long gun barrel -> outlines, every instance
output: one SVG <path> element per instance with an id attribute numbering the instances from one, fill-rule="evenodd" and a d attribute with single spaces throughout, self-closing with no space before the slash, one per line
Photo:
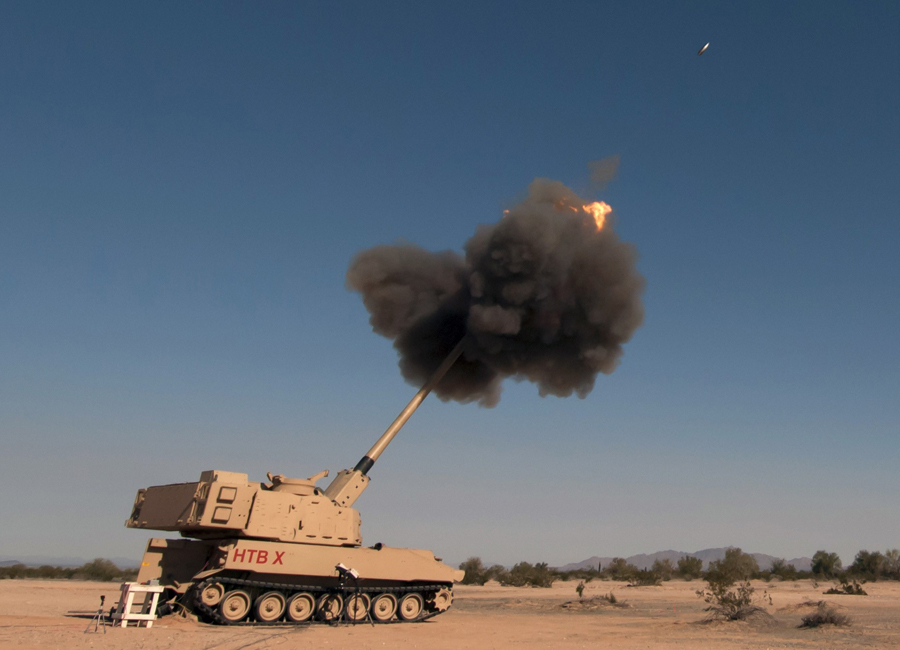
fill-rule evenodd
<path id="1" fill-rule="evenodd" d="M 366 475 L 388 445 L 428 395 L 446 374 L 462 353 L 465 341 L 464 337 L 455 347 L 429 379 L 366 454 L 356 465 L 355 469 Z"/>
<path id="2" fill-rule="evenodd" d="M 384 450 L 428 395 L 446 374 L 463 352 L 466 340 L 465 336 L 454 348 L 437 369 L 366 454 L 362 457 L 353 470 L 341 470 L 325 491 L 327 496 L 341 505 L 351 506 L 367 486 L 369 479 L 367 474 Z"/>

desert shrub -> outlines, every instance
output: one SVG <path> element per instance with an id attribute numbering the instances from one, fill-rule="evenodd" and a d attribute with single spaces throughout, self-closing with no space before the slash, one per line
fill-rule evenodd
<path id="1" fill-rule="evenodd" d="M 505 586 L 525 586 L 528 582 L 532 567 L 528 562 L 520 562 L 515 565 L 500 578 L 500 582 Z"/>
<path id="2" fill-rule="evenodd" d="M 730 558 L 727 554 L 725 559 L 711 563 L 706 575 L 707 587 L 695 593 L 708 605 L 704 610 L 711 613 L 709 619 L 744 620 L 756 614 L 768 614 L 764 608 L 753 603 L 755 591 L 748 579 L 751 565 L 740 556 L 749 557 L 756 564 L 754 559 L 741 553 L 740 549 L 734 549 L 738 553 L 733 553 Z"/>
<path id="3" fill-rule="evenodd" d="M 696 592 L 698 596 L 703 599 L 707 606 L 704 610 L 710 613 L 713 618 L 721 618 L 727 620 L 744 620 L 752 611 L 752 601 L 755 590 L 747 580 L 741 583 L 733 590 L 734 582 L 720 579 L 719 575 L 711 578 L 707 578 L 707 588 Z"/>
<path id="4" fill-rule="evenodd" d="M 65 568 L 48 565 L 42 565 L 36 568 L 30 568 L 28 571 L 28 577 L 40 579 L 60 579 L 71 578 L 77 569 L 71 568 Z"/>
<path id="5" fill-rule="evenodd" d="M 759 565 L 753 556 L 744 553 L 740 548 L 733 547 L 726 549 L 724 558 L 710 563 L 707 573 L 712 573 L 716 581 L 729 580 L 733 583 L 748 580 L 759 572 Z"/>
<path id="6" fill-rule="evenodd" d="M 619 600 L 614 593 L 610 591 L 608 594 L 603 594 L 602 596 L 598 596 L 596 600 L 604 600 L 610 604 L 615 606 L 624 608 L 631 607 L 627 602 L 623 600 Z"/>
<path id="7" fill-rule="evenodd" d="M 28 569 L 24 564 L 19 563 L 10 566 L 0 567 L 0 578 L 5 579 L 17 579 L 26 577 Z"/>
<path id="8" fill-rule="evenodd" d="M 889 549 L 884 553 L 885 562 L 884 571 L 885 577 L 895 580 L 900 580 L 900 549 Z"/>
<path id="9" fill-rule="evenodd" d="M 549 567 L 546 562 L 536 563 L 533 567 L 529 580 L 529 584 L 534 587 L 543 587 L 547 588 L 551 587 L 556 574 Z"/>
<path id="10" fill-rule="evenodd" d="M 627 567 L 629 566 L 627 562 L 624 558 L 614 557 L 606 567 L 600 567 L 604 578 L 613 579 L 617 576 L 622 575 L 628 571 Z"/>
<path id="11" fill-rule="evenodd" d="M 494 580 L 502 583 L 507 573 L 506 568 L 501 565 L 495 564 L 488 568 L 485 572 L 485 581 Z"/>
<path id="12" fill-rule="evenodd" d="M 660 580 L 665 581 L 671 580 L 675 572 L 675 568 L 670 559 L 667 558 L 662 560 L 655 560 L 650 570 L 658 576 Z"/>
<path id="13" fill-rule="evenodd" d="M 45 565 L 37 567 L 28 567 L 23 564 L 18 564 L 8 567 L 0 567 L 0 579 L 6 578 L 17 579 L 78 579 L 104 581 L 121 580 L 134 580 L 137 575 L 137 569 L 121 569 L 109 560 L 98 558 L 80 567 L 64 567 Z"/>
<path id="14" fill-rule="evenodd" d="M 639 570 L 635 569 L 632 573 L 628 586 L 634 587 L 647 586 L 656 586 L 661 584 L 662 580 L 661 576 L 651 569 L 647 569 Z"/>
<path id="15" fill-rule="evenodd" d="M 678 575 L 686 580 L 690 580 L 696 578 L 700 578 L 702 574 L 702 559 L 691 556 L 684 556 L 677 561 L 677 571 Z"/>
<path id="16" fill-rule="evenodd" d="M 785 559 L 781 558 L 773 560 L 772 565 L 768 572 L 768 577 L 777 577 L 783 580 L 796 580 L 798 577 L 798 572 L 795 566 L 787 563 Z"/>
<path id="17" fill-rule="evenodd" d="M 126 572 L 118 568 L 112 561 L 102 558 L 98 558 L 80 567 L 75 573 L 75 576 L 82 579 L 98 581 L 111 581 L 121 579 L 125 576 Z"/>
<path id="18" fill-rule="evenodd" d="M 777 574 L 782 580 L 787 580 L 791 581 L 799 579 L 799 572 L 793 564 L 786 564 Z"/>
<path id="19" fill-rule="evenodd" d="M 603 570 L 603 574 L 607 579 L 616 580 L 627 581 L 631 580 L 634 575 L 638 570 L 636 566 L 629 564 L 624 558 L 613 558 L 613 559 L 607 567 Z"/>
<path id="20" fill-rule="evenodd" d="M 544 587 L 548 588 L 552 586 L 553 581 L 558 577 L 556 572 L 545 562 L 541 562 L 533 565 L 529 580 L 529 584 L 534 587 Z"/>
<path id="21" fill-rule="evenodd" d="M 879 552 L 870 552 L 866 550 L 860 550 L 855 557 L 854 561 L 848 569 L 848 572 L 853 575 L 866 580 L 877 581 L 885 573 L 886 560 L 885 556 Z"/>
<path id="22" fill-rule="evenodd" d="M 590 569 L 588 570 L 576 570 L 565 572 L 555 572 L 559 579 L 564 580 L 580 580 L 589 583 L 600 577 L 598 572 L 594 569 Z"/>
<path id="23" fill-rule="evenodd" d="M 844 614 L 838 612 L 835 608 L 827 606 L 825 603 L 820 603 L 816 611 L 802 617 L 800 627 L 806 627 L 811 628 L 823 625 L 848 626 L 851 622 L 850 617 Z"/>
<path id="24" fill-rule="evenodd" d="M 602 575 L 599 569 L 592 566 L 591 567 L 562 572 L 563 571 L 553 570 L 556 578 L 564 581 L 575 580 L 583 581 L 587 584 L 596 579 L 599 579 Z"/>
<path id="25" fill-rule="evenodd" d="M 812 574 L 818 578 L 830 579 L 834 579 L 841 573 L 842 565 L 840 558 L 836 553 L 830 553 L 823 550 L 819 550 L 813 555 L 811 567 Z"/>
<path id="26" fill-rule="evenodd" d="M 840 581 L 823 593 L 825 594 L 840 595 L 869 595 L 861 586 L 865 583 L 864 579 L 861 584 L 858 580 L 850 580 L 845 576 L 841 576 Z"/>
<path id="27" fill-rule="evenodd" d="M 608 607 L 621 608 L 623 609 L 631 607 L 628 603 L 619 599 L 611 592 L 604 595 L 595 596 L 587 598 L 579 598 L 579 600 L 567 601 L 559 605 L 562 609 L 581 611 L 604 609 Z"/>
<path id="28" fill-rule="evenodd" d="M 508 586 L 524 586 L 529 585 L 533 587 L 548 587 L 552 586 L 553 574 L 546 563 L 540 563 L 533 565 L 527 562 L 521 562 L 517 564 L 500 579 L 501 583 Z"/>
<path id="29" fill-rule="evenodd" d="M 470 557 L 459 565 L 459 569 L 466 572 L 461 584 L 476 585 L 483 585 L 487 580 L 487 573 L 483 565 L 482 560 L 478 557 Z"/>

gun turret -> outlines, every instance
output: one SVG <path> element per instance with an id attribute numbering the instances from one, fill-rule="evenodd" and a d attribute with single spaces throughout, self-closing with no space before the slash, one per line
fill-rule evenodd
<path id="1" fill-rule="evenodd" d="M 140 490 L 135 500 L 132 515 L 126 523 L 127 527 L 177 531 L 188 538 L 215 539 L 232 536 L 258 537 L 290 542 L 335 545 L 359 545 L 361 541 L 359 513 L 351 507 L 369 484 L 368 471 L 425 398 L 445 375 L 464 350 L 464 339 L 453 350 L 373 446 L 354 468 L 340 471 L 325 490 L 316 487 L 316 482 L 328 475 L 327 470 L 306 479 L 289 478 L 282 475 L 268 475 L 271 485 L 249 482 L 247 474 L 214 470 L 203 472 L 198 482 L 156 486 Z"/>

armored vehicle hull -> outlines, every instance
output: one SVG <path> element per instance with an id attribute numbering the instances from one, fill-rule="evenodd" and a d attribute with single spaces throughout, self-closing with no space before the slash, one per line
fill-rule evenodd
<path id="1" fill-rule="evenodd" d="M 347 620 L 351 622 L 371 620 L 374 624 L 423 620 L 447 610 L 452 602 L 452 583 L 462 578 L 463 573 L 441 563 L 430 551 L 377 546 L 370 548 L 324 546 L 239 539 L 197 540 L 153 538 L 149 541 L 138 576 L 139 583 L 154 580 L 167 587 L 171 603 L 176 602 L 187 607 L 205 622 L 225 624 L 301 624 L 313 621 Z"/>

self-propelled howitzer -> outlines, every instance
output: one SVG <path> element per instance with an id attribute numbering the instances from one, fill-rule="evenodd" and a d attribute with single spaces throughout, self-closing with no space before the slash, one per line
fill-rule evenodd
<path id="1" fill-rule="evenodd" d="M 179 532 L 181 539 L 150 539 L 137 578 L 140 583 L 155 580 L 167 588 L 160 613 L 176 602 L 197 614 L 201 620 L 214 623 L 304 623 L 314 620 L 335 620 L 387 622 L 423 620 L 447 610 L 452 602 L 452 585 L 465 574 L 442 563 L 431 551 L 382 546 L 362 547 L 359 513 L 352 506 L 369 484 L 368 473 L 392 439 L 462 353 L 464 341 L 460 342 L 375 444 L 353 469 L 342 470 L 324 490 L 315 484 L 329 474 L 326 470 L 304 480 L 268 474 L 269 482 L 249 482 L 247 474 L 214 470 L 202 472 L 198 482 L 154 486 L 138 491 L 127 527 Z"/>

